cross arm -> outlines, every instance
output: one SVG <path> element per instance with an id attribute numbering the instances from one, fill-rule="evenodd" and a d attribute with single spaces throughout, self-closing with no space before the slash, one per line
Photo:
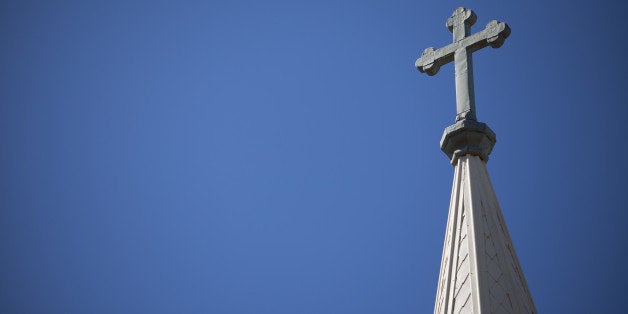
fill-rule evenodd
<path id="1" fill-rule="evenodd" d="M 426 73 L 431 76 L 435 75 L 439 71 L 440 67 L 454 60 L 454 55 L 455 51 L 462 48 L 466 48 L 469 52 L 473 52 L 490 45 L 492 48 L 499 48 L 510 34 L 510 27 L 505 23 L 494 20 L 489 22 L 484 30 L 441 48 L 436 50 L 432 47 L 425 49 L 420 57 L 415 61 L 415 67 L 422 73 Z"/>

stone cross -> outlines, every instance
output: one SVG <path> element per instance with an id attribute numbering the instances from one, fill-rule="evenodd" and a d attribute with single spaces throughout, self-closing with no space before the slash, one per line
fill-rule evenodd
<path id="1" fill-rule="evenodd" d="M 510 29 L 507 24 L 496 20 L 490 21 L 483 31 L 470 35 L 470 27 L 478 20 L 474 12 L 460 6 L 453 13 L 446 23 L 447 28 L 453 33 L 453 43 L 436 50 L 432 47 L 425 49 L 415 65 L 418 70 L 431 76 L 436 74 L 441 66 L 454 60 L 455 68 L 456 100 L 457 115 L 455 121 L 468 120 L 477 121 L 476 115 L 473 82 L 472 53 L 489 45 L 494 48 L 499 48 L 510 34 Z"/>

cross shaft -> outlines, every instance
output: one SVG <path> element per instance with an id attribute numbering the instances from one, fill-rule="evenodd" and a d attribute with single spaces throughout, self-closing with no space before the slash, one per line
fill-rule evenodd
<path id="1" fill-rule="evenodd" d="M 494 20 L 488 23 L 485 29 L 470 36 L 470 28 L 476 22 L 477 17 L 473 11 L 459 6 L 453 13 L 446 23 L 447 27 L 453 34 L 453 43 L 436 50 L 432 47 L 425 49 L 420 58 L 416 59 L 415 67 L 421 72 L 432 76 L 436 74 L 442 65 L 454 61 L 455 67 L 456 97 L 456 106 L 457 110 L 456 121 L 467 119 L 477 121 L 476 114 L 473 81 L 472 53 L 487 46 L 499 48 L 510 34 L 510 27 L 505 23 Z"/>

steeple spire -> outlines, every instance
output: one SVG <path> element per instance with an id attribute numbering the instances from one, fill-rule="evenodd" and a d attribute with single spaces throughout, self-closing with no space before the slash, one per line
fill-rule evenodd
<path id="1" fill-rule="evenodd" d="M 537 313 L 488 174 L 486 163 L 496 141 L 495 133 L 485 124 L 476 120 L 471 53 L 489 45 L 498 49 L 510 33 L 510 28 L 504 22 L 490 21 L 483 31 L 470 35 L 470 28 L 478 18 L 470 9 L 458 8 L 447 21 L 447 26 L 454 36 L 454 42 L 440 49 L 427 48 L 415 64 L 419 71 L 432 75 L 437 73 L 441 65 L 454 61 L 455 71 L 457 114 L 454 124 L 446 128 L 441 141 L 441 148 L 450 159 L 455 168 L 453 184 L 434 313 L 438 314 L 453 313 Z"/>

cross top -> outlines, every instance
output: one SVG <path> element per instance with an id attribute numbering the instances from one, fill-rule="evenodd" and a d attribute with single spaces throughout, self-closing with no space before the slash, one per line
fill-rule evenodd
<path id="1" fill-rule="evenodd" d="M 499 48 L 510 34 L 510 27 L 505 23 L 494 20 L 488 23 L 485 29 L 470 36 L 470 28 L 477 20 L 476 14 L 469 9 L 458 7 L 446 23 L 447 28 L 453 33 L 453 43 L 436 50 L 432 47 L 425 49 L 420 58 L 416 59 L 415 67 L 421 72 L 432 76 L 436 74 L 442 65 L 454 61 L 455 67 L 456 97 L 456 122 L 467 119 L 476 121 L 475 102 L 473 82 L 472 53 L 487 46 Z"/>
<path id="2" fill-rule="evenodd" d="M 451 17 L 447 19 L 446 25 L 449 31 L 454 34 L 454 43 L 464 38 L 467 34 L 464 33 L 464 31 L 469 29 L 464 27 L 465 23 L 471 26 L 477 21 L 477 15 L 472 11 L 463 7 L 459 7 L 453 12 Z M 461 33 L 459 34 L 455 34 L 454 29 Z"/>

